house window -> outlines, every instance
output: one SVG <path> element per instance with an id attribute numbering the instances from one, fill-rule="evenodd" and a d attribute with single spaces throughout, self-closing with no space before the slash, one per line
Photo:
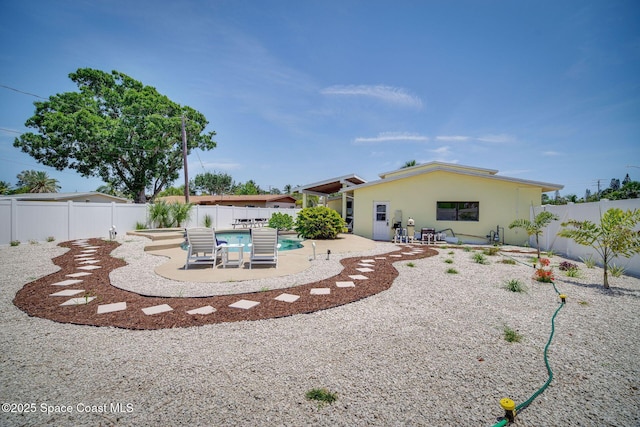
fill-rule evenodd
<path id="1" fill-rule="evenodd" d="M 479 202 L 437 202 L 437 220 L 448 221 L 479 221 Z"/>

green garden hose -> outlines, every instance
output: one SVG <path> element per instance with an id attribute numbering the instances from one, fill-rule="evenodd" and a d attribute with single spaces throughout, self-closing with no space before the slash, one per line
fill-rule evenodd
<path id="1" fill-rule="evenodd" d="M 544 360 L 547 370 L 549 376 L 548 379 L 543 386 L 538 389 L 535 393 L 525 401 L 515 407 L 515 413 L 525 409 L 546 389 L 553 379 L 553 373 L 548 360 L 548 350 L 555 332 L 555 319 L 560 310 L 565 304 L 565 295 L 560 294 L 553 280 L 551 282 L 557 295 L 561 298 L 561 302 L 551 318 L 551 332 L 547 343 L 544 349 Z M 504 418 L 492 426 L 495 427 L 501 427 L 506 425 L 509 421 L 507 418 Z M 522 264 L 529 265 L 524 263 Z"/>

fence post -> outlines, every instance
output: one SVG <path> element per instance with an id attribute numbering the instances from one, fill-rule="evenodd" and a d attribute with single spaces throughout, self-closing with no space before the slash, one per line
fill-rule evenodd
<path id="1" fill-rule="evenodd" d="M 11 236 L 11 241 L 18 240 L 19 240 L 17 235 L 18 225 L 18 218 L 17 205 L 18 201 L 16 199 L 12 199 L 11 202 L 11 232 L 10 230 Z"/>
<path id="2" fill-rule="evenodd" d="M 72 240 L 73 214 L 73 203 L 70 199 L 67 203 L 67 218 L 68 222 L 67 227 L 67 239 L 65 240 Z"/>

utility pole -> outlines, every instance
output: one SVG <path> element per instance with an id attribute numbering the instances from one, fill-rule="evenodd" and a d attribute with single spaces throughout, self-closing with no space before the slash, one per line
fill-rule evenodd
<path id="1" fill-rule="evenodd" d="M 189 196 L 189 187 L 187 157 L 187 142 L 185 124 L 185 119 L 183 114 L 182 116 L 182 125 L 181 130 L 182 134 L 183 154 L 184 167 L 185 187 L 184 193 L 185 197 L 185 203 L 190 203 Z"/>

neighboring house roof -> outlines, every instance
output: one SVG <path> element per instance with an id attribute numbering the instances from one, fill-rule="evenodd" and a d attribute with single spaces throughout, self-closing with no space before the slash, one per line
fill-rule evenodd
<path id="1" fill-rule="evenodd" d="M 130 203 L 131 201 L 125 198 L 118 197 L 103 193 L 97 192 L 74 192 L 70 193 L 25 193 L 9 195 L 4 195 L 0 196 L 0 199 L 13 199 L 21 201 L 37 201 L 60 202 L 66 201 L 83 202 L 94 202 L 98 203 L 102 202 L 107 203 L 113 202 L 120 203 Z"/>
<path id="2" fill-rule="evenodd" d="M 272 203 L 276 202 L 289 203 L 295 203 L 296 199 L 289 195 L 206 195 L 202 196 L 190 196 L 189 199 L 190 203 L 202 205 L 211 205 L 229 203 L 239 203 L 243 202 L 248 203 Z M 185 196 L 167 196 L 165 197 L 158 197 L 157 200 L 161 200 L 170 203 L 185 203 Z"/>
<path id="3" fill-rule="evenodd" d="M 354 174 L 350 174 L 339 177 L 333 178 L 302 186 L 297 187 L 292 191 L 302 193 L 313 194 L 323 196 L 336 193 L 343 189 L 343 184 L 350 188 L 367 182 L 365 180 Z"/>
<path id="4" fill-rule="evenodd" d="M 350 188 L 346 188 L 341 192 L 350 192 L 356 189 L 382 184 L 418 175 L 432 173 L 438 171 L 442 171 L 474 177 L 511 182 L 536 187 L 540 187 L 543 192 L 555 191 L 564 188 L 564 185 L 521 179 L 498 175 L 498 170 L 480 168 L 455 164 L 451 164 L 442 162 L 430 162 L 423 164 L 380 174 L 381 179 L 364 183 Z"/>

